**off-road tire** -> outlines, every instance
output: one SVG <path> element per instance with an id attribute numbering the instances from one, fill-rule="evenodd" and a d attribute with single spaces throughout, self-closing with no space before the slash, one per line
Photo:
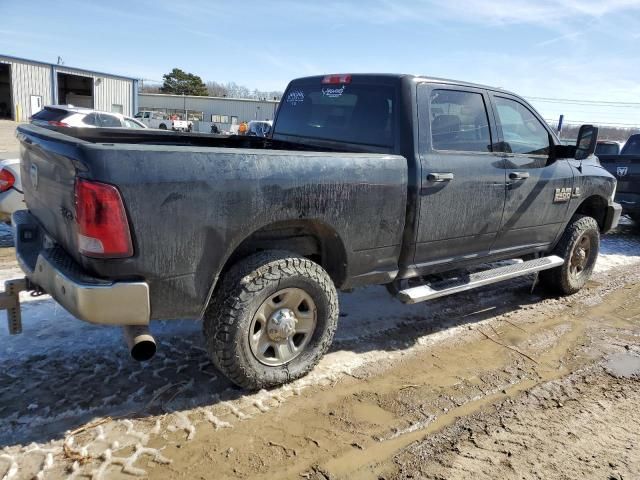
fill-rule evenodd
<path id="1" fill-rule="evenodd" d="M 290 252 L 273 250 L 258 253 L 241 260 L 224 275 L 205 312 L 203 328 L 208 351 L 214 365 L 236 385 L 249 389 L 260 389 L 281 385 L 306 375 L 320 360 L 331 344 L 337 326 L 338 314 L 338 301 L 336 289 L 327 272 L 314 262 Z M 254 314 L 263 301 L 283 288 L 300 288 L 309 294 L 315 303 L 317 314 L 316 326 L 307 345 L 301 353 L 287 364 L 279 366 L 267 366 L 256 359 L 249 346 L 249 330 Z"/>
<path id="2" fill-rule="evenodd" d="M 163 124 L 160 124 L 158 128 L 162 130 L 167 130 L 167 128 L 166 124 L 162 123 Z"/>
<path id="3" fill-rule="evenodd" d="M 574 215 L 565 230 L 560 240 L 552 254 L 564 258 L 565 262 L 562 266 L 540 272 L 540 282 L 551 292 L 563 295 L 570 295 L 579 291 L 589 279 L 593 271 L 598 256 L 600 240 L 599 226 L 594 218 L 583 215 Z M 570 269 L 572 255 L 577 244 L 584 235 L 589 236 L 591 247 L 587 262 L 582 273 L 578 276 L 571 274 Z"/>

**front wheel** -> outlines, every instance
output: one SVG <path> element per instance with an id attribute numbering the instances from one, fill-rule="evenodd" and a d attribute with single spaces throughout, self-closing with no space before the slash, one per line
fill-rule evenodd
<path id="1" fill-rule="evenodd" d="M 305 375 L 316 365 L 331 344 L 337 324 L 338 314 L 337 292 L 328 274 L 317 264 L 307 259 L 288 252 L 278 251 L 269 251 L 255 254 L 239 262 L 227 272 L 206 310 L 203 328 L 209 354 L 216 367 L 235 384 L 250 389 L 258 389 L 280 385 Z"/>
<path id="2" fill-rule="evenodd" d="M 553 254 L 564 258 L 565 262 L 562 266 L 541 272 L 540 277 L 541 282 L 555 292 L 565 295 L 569 295 L 577 292 L 586 284 L 592 273 L 598 256 L 600 241 L 599 226 L 594 218 L 582 215 L 575 215 L 568 224 L 558 244 L 554 250 Z"/>

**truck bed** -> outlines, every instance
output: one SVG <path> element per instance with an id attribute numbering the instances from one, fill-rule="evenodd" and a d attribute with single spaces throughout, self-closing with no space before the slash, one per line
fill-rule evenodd
<path id="1" fill-rule="evenodd" d="M 18 127 L 26 202 L 30 211 L 54 243 L 58 245 L 85 271 L 97 277 L 112 280 L 143 280 L 149 283 L 152 319 L 200 316 L 216 280 L 233 251 L 255 232 L 266 235 L 284 222 L 296 221 L 301 233 L 310 226 L 331 238 L 336 250 L 344 253 L 344 261 L 334 271 L 339 286 L 348 287 L 369 275 L 391 276 L 397 270 L 405 219 L 407 195 L 407 160 L 398 154 L 334 151 L 331 146 L 313 146 L 267 141 L 261 138 L 91 129 L 46 129 L 30 125 Z M 124 202 L 134 246 L 134 255 L 129 258 L 103 260 L 85 257 L 78 252 L 75 212 L 74 184 L 79 177 L 117 186 Z"/>

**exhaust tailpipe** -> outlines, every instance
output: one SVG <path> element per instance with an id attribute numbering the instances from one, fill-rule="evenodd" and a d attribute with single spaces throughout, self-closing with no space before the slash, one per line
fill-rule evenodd
<path id="1" fill-rule="evenodd" d="M 146 361 L 151 359 L 156 353 L 156 343 L 147 326 L 136 326 L 128 325 L 123 327 L 123 331 L 126 342 L 130 350 L 131 357 L 138 361 Z"/>

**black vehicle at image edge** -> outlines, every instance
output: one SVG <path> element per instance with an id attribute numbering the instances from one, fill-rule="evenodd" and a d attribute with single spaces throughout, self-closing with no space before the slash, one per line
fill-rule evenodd
<path id="1" fill-rule="evenodd" d="M 636 225 L 640 225 L 640 134 L 630 135 L 619 155 L 597 155 L 603 166 L 618 179 L 615 200 L 622 205 L 623 213 L 629 215 L 636 223 Z"/>
<path id="2" fill-rule="evenodd" d="M 414 303 L 540 271 L 540 281 L 561 295 L 575 293 L 587 282 L 597 258 L 600 236 L 617 225 L 621 208 L 613 200 L 616 181 L 593 156 L 598 129 L 583 126 L 576 146 L 563 146 L 535 110 L 524 99 L 503 90 L 461 82 L 408 75 L 361 75 L 314 76 L 291 81 L 278 110 L 270 138 L 49 128 L 26 125 L 18 127 L 27 210 L 15 213 L 17 256 L 27 278 L 8 283 L 8 295 L 25 288 L 45 291 L 78 318 L 98 324 L 122 325 L 134 359 L 149 359 L 156 349 L 147 327 L 151 319 L 202 318 L 207 347 L 216 366 L 237 385 L 260 389 L 293 380 L 309 372 L 329 347 L 338 322 L 338 290 L 382 283 L 404 303 Z M 459 275 L 461 269 L 509 259 L 501 266 Z M 20 332 L 19 308 L 9 312 L 11 331 Z M 446 280 L 429 281 L 437 273 Z"/>

